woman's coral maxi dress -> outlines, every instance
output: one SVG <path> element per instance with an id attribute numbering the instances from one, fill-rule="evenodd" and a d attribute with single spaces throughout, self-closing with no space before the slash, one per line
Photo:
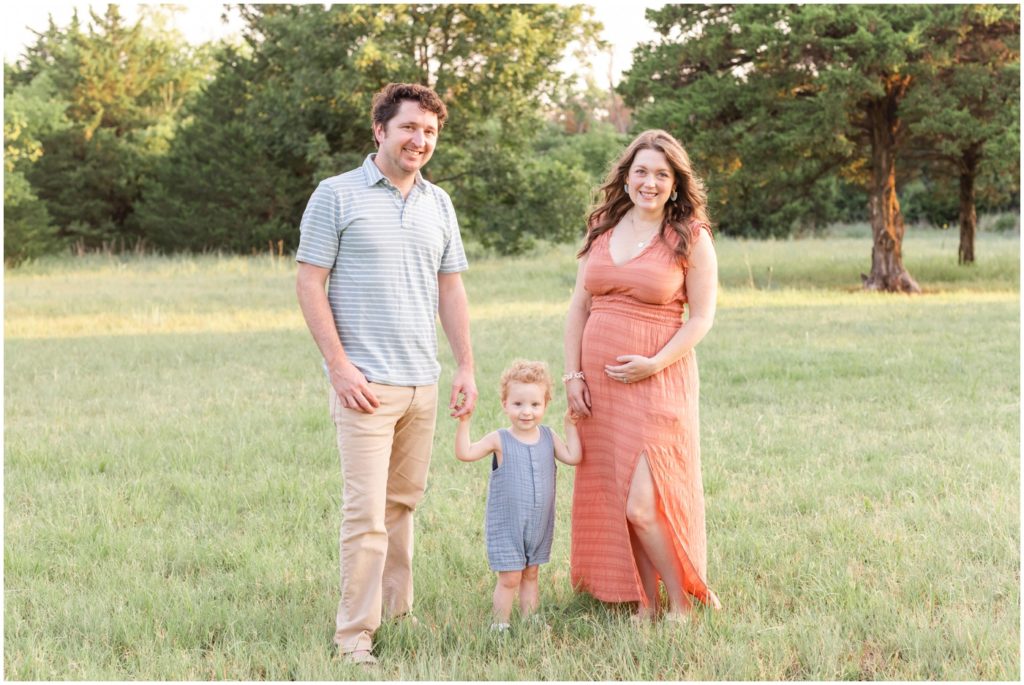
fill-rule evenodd
<path id="1" fill-rule="evenodd" d="M 705 514 L 700 462 L 698 401 L 699 383 L 695 353 L 691 351 L 674 364 L 644 380 L 629 385 L 609 378 L 604 371 L 605 364 L 617 365 L 616 357 L 623 354 L 654 355 L 675 335 L 681 324 L 686 295 L 685 270 L 673 253 L 675 233 L 670 232 L 669 242 L 658 237 L 633 259 L 621 265 L 614 264 L 609 250 L 610 230 L 595 239 L 584 272 L 584 286 L 591 295 L 591 308 L 582 337 L 581 364 L 591 396 L 592 416 L 578 423 L 584 450 L 583 461 L 576 467 L 572 515 L 571 576 L 573 585 L 605 602 L 646 601 L 632 551 L 626 516 L 627 493 L 640 456 L 645 453 L 658 496 L 659 508 L 670 528 L 673 550 L 682 564 L 684 591 L 707 604 Z M 694 241 L 706 225 L 692 226 Z"/>

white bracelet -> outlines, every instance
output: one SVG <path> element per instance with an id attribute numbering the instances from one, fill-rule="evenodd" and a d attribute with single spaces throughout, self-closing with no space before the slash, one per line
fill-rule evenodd
<path id="1" fill-rule="evenodd" d="M 565 373 L 562 377 L 563 383 L 567 382 L 571 380 L 578 379 L 585 380 L 584 372 L 580 371 Z"/>

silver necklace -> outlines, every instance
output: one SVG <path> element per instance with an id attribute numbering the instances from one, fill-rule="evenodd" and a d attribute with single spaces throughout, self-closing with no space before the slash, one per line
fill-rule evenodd
<path id="1" fill-rule="evenodd" d="M 657 226 L 652 229 L 648 229 L 648 235 L 642 240 L 637 240 L 637 247 L 640 249 L 644 248 L 657 233 L 659 228 Z M 632 212 L 630 212 L 631 232 L 635 240 L 637 237 L 635 220 Z"/>

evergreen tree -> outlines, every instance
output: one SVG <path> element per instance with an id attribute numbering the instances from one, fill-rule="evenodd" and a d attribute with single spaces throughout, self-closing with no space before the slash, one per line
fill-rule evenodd
<path id="1" fill-rule="evenodd" d="M 925 35 L 935 48 L 921 66 L 918 86 L 909 94 L 902 113 L 910 123 L 912 153 L 931 162 L 935 172 L 952 175 L 958 183 L 959 229 L 958 262 L 964 265 L 975 262 L 975 237 L 977 230 L 976 192 L 978 179 L 986 166 L 991 167 L 1015 193 L 1019 189 L 1020 51 L 1020 7 L 1006 5 L 951 5 L 937 9 Z"/>
<path id="2" fill-rule="evenodd" d="M 435 88 L 445 100 L 450 114 L 436 154 L 424 173 L 452 193 L 464 231 L 487 245 L 506 252 L 521 250 L 538 237 L 565 238 L 579 234 L 591 187 L 584 175 L 531 153 L 544 124 L 540 112 L 565 78 L 555 68 L 571 43 L 593 41 L 595 29 L 581 7 L 546 5 L 392 5 L 291 6 L 243 6 L 245 47 L 222 53 L 215 80 L 192 109 L 153 185 L 147 188 L 140 216 L 152 241 L 167 246 L 187 234 L 180 216 L 196 217 L 192 231 L 232 236 L 232 242 L 187 240 L 193 249 L 215 246 L 233 249 L 264 249 L 267 239 L 292 248 L 297 244 L 297 226 L 312 188 L 319 180 L 358 166 L 374 149 L 369 113 L 372 95 L 390 81 L 416 82 Z"/>
<path id="3" fill-rule="evenodd" d="M 197 251 L 220 250 L 247 252 L 275 245 L 295 232 L 294 213 L 300 210 L 297 198 L 309 188 L 303 177 L 289 172 L 273 149 L 275 139 L 262 125 L 261 117 L 251 115 L 249 108 L 255 100 L 253 91 L 259 79 L 253 76 L 253 62 L 242 57 L 237 49 L 227 46 L 218 56 L 219 65 L 214 77 L 193 104 L 188 107 L 186 121 L 174 138 L 167 156 L 158 163 L 151 181 L 146 183 L 137 216 L 148 244 L 165 251 Z"/>
<path id="4" fill-rule="evenodd" d="M 60 132 L 71 125 L 63 114 L 67 104 L 62 102 L 50 77 L 43 72 L 30 81 L 18 83 L 19 72 L 5 64 L 4 137 L 4 262 L 12 264 L 56 250 L 61 244 L 55 225 L 45 203 L 40 200 L 25 175 L 26 169 L 43 155 L 44 149 L 40 139 Z"/>
<path id="5" fill-rule="evenodd" d="M 679 137 L 708 186 L 710 215 L 723 233 L 758 237 L 790 235 L 797 226 L 813 227 L 834 220 L 839 188 L 834 176 L 842 168 L 842 160 L 852 153 L 852 141 L 834 132 L 847 126 L 840 107 L 822 107 L 813 102 L 803 83 L 806 76 L 787 66 L 790 51 L 774 36 L 786 25 L 789 8 L 775 5 L 739 6 L 668 5 L 647 15 L 662 38 L 636 47 L 633 65 L 618 88 L 628 104 L 635 107 L 636 128 L 664 128 Z"/>
<path id="6" fill-rule="evenodd" d="M 936 8 L 923 5 L 728 5 L 716 6 L 670 5 L 648 14 L 663 37 L 659 42 L 637 48 L 634 65 L 622 87 L 628 101 L 640 108 L 638 118 L 646 125 L 662 124 L 681 134 L 685 144 L 692 136 L 710 156 L 708 179 L 718 206 L 744 203 L 770 218 L 773 225 L 821 215 L 832 199 L 826 194 L 835 173 L 864 187 L 873 237 L 871 271 L 863 277 L 865 289 L 916 293 L 921 289 L 902 264 L 902 244 L 905 228 L 896 192 L 897 160 L 907 132 L 899 110 L 915 83 L 915 67 L 933 47 L 923 38 Z"/>
<path id="7" fill-rule="evenodd" d="M 20 65 L 14 81 L 30 82 L 40 74 L 48 74 L 66 104 L 66 116 L 72 125 L 41 139 L 44 153 L 25 170 L 26 177 L 58 225 L 61 238 L 84 248 L 132 244 L 142 237 L 132 215 L 153 160 L 166 151 L 174 120 L 187 97 L 203 76 L 202 57 L 173 32 L 148 30 L 142 19 L 128 27 L 114 4 L 102 15 L 92 13 L 88 30 L 83 30 L 76 14 L 67 30 L 53 25 L 40 34 Z"/>

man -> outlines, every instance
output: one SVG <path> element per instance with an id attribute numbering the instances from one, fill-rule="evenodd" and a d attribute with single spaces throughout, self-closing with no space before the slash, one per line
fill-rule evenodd
<path id="1" fill-rule="evenodd" d="M 330 382 L 329 403 L 336 429 L 344 483 L 340 551 L 341 589 L 334 640 L 342 657 L 356 664 L 375 665 L 371 640 L 383 617 L 412 620 L 413 511 L 424 493 L 434 431 L 439 372 L 435 320 L 438 313 L 457 364 L 448 405 L 453 417 L 472 413 L 477 397 L 469 332 L 467 299 L 460 273 L 468 267 L 454 210 L 447 192 L 425 180 L 420 172 L 431 156 L 448 111 L 436 93 L 421 85 L 392 83 L 374 96 L 372 111 L 373 132 L 378 151 L 368 156 L 360 168 L 322 181 L 312 195 L 302 219 L 298 259 L 297 295 L 303 316 L 324 359 Z"/>

